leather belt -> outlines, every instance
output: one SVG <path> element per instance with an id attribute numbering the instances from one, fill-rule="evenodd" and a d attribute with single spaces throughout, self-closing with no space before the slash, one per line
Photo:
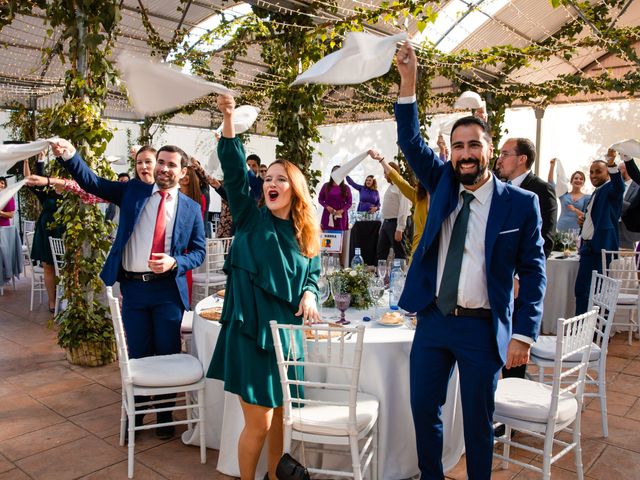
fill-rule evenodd
<path id="1" fill-rule="evenodd" d="M 135 280 L 139 281 L 146 282 L 157 280 L 170 277 L 173 275 L 172 269 L 162 273 L 146 272 L 130 272 L 122 269 L 122 274 L 125 279 L 130 280 Z"/>
<path id="2" fill-rule="evenodd" d="M 482 318 L 492 318 L 492 313 L 490 309 L 480 308 L 464 308 L 457 305 L 450 314 L 452 316 L 462 316 Z"/>

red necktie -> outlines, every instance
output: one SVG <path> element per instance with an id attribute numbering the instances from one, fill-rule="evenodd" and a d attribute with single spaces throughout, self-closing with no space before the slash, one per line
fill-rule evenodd
<path id="1" fill-rule="evenodd" d="M 166 191 L 158 191 L 161 197 L 159 204 L 158 209 L 154 232 L 150 259 L 154 260 L 153 253 L 165 253 L 165 238 L 166 228 L 165 205 L 165 200 L 168 194 Z"/>

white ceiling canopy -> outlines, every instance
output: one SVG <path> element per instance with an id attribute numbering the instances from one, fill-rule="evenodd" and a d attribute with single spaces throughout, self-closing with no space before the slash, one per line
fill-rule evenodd
<path id="1" fill-rule="evenodd" d="M 399 28 L 383 22 L 365 25 L 366 30 L 379 35 L 392 35 L 406 30 L 414 41 L 427 40 L 444 52 L 476 51 L 483 48 L 499 45 L 523 46 L 549 38 L 565 24 L 578 18 L 580 13 L 572 6 L 553 8 L 548 0 L 451 0 L 428 5 L 439 12 L 435 24 L 429 25 L 420 33 L 415 21 L 404 22 Z M 29 14 L 17 16 L 12 24 L 0 30 L 0 98 L 0 107 L 16 101 L 33 106 L 44 107 L 60 101 L 66 67 L 56 55 L 44 56 L 45 49 L 55 47 L 59 33 L 47 38 L 43 12 L 36 9 Z M 193 0 L 181 3 L 182 11 L 176 9 L 178 2 L 171 0 L 123 0 L 120 33 L 113 56 L 128 52 L 140 57 L 152 57 L 138 5 L 143 5 L 153 26 L 163 40 L 170 42 L 182 27 L 191 30 L 187 40 L 191 48 L 219 49 L 227 39 L 221 38 L 209 44 L 199 41 L 202 34 L 215 27 L 223 11 L 229 15 L 240 16 L 250 11 L 250 4 L 280 12 L 296 12 L 312 3 L 302 0 L 251 0 L 247 3 L 233 3 L 226 0 Z M 510 83 L 540 83 L 568 73 L 596 75 L 605 70 L 621 75 L 638 66 L 608 53 L 605 48 L 582 48 L 569 60 L 555 56 L 543 62 L 532 62 L 525 67 L 512 71 L 504 71 L 500 65 L 494 68 L 473 68 L 459 73 L 460 77 L 500 78 Z M 337 22 L 356 14 L 358 9 L 376 8 L 383 0 L 338 0 L 334 2 L 314 0 L 314 14 L 307 14 L 318 24 Z M 269 79 L 255 77 L 267 68 L 261 58 L 259 45 L 251 45 L 246 54 L 236 61 L 236 86 L 260 89 L 267 83 L 284 80 L 277 77 Z M 324 102 L 345 111 L 343 116 L 327 118 L 329 122 L 341 122 L 388 118 L 388 112 L 354 113 L 348 108 L 352 91 L 346 89 L 329 91 Z M 140 120 L 121 93 L 114 91 L 109 94 L 107 116 L 123 119 Z M 177 115 L 170 123 L 213 128 L 219 123 L 216 112 L 201 110 L 189 115 Z M 640 0 L 629 0 L 619 11 L 615 27 L 640 25 Z M 455 91 L 456 87 L 445 77 L 436 76 L 431 83 L 432 90 L 439 93 Z M 554 101 L 576 101 L 603 100 L 602 96 L 583 95 L 569 98 L 558 97 Z M 365 83 L 361 91 L 379 100 L 381 95 Z M 209 66 L 214 70 L 222 68 L 222 55 L 216 55 Z M 626 94 L 608 93 L 603 99 L 618 99 Z M 451 108 L 443 105 L 442 112 Z M 269 114 L 264 109 L 262 117 Z M 591 0 L 592 4 L 603 0 Z"/>

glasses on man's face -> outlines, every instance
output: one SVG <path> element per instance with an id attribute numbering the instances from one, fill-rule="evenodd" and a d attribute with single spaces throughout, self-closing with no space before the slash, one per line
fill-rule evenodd
<path id="1" fill-rule="evenodd" d="M 499 155 L 499 158 L 503 158 L 511 156 L 520 156 L 516 153 L 514 153 L 503 151 L 501 151 Z"/>

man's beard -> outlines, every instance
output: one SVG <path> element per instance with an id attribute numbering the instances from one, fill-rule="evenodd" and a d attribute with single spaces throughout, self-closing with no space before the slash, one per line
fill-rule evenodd
<path id="1" fill-rule="evenodd" d="M 478 182 L 483 176 L 486 171 L 487 166 L 481 167 L 479 160 L 471 158 L 467 158 L 458 160 L 454 169 L 454 173 L 457 179 L 461 184 L 466 185 L 472 185 Z M 461 173 L 459 169 L 463 163 L 473 163 L 476 167 L 476 171 L 472 173 Z"/>

